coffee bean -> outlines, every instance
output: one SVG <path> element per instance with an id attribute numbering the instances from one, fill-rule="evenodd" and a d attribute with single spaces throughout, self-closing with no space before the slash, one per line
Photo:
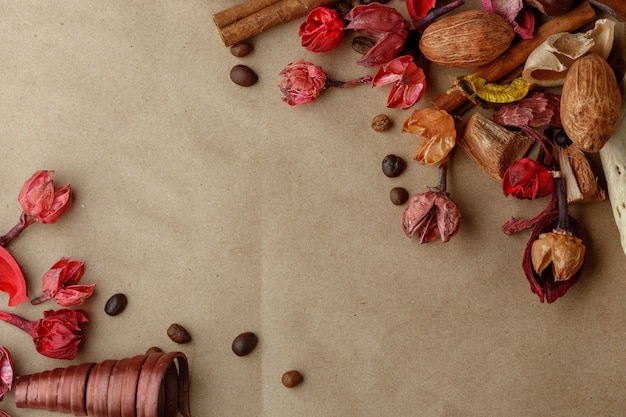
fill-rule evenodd
<path id="1" fill-rule="evenodd" d="M 233 82 L 241 86 L 247 87 L 255 84 L 258 80 L 258 76 L 252 69 L 245 65 L 240 64 L 233 67 L 230 72 L 230 77 Z"/>
<path id="2" fill-rule="evenodd" d="M 351 43 L 352 49 L 358 53 L 364 54 L 369 51 L 369 49 L 373 46 L 375 42 L 373 39 L 363 36 L 357 36 L 352 39 Z"/>
<path id="3" fill-rule="evenodd" d="M 176 343 L 181 344 L 187 343 L 191 341 L 191 336 L 186 329 L 182 326 L 176 323 L 171 324 L 167 330 L 167 334 L 170 339 Z"/>
<path id="4" fill-rule="evenodd" d="M 407 190 L 401 187 L 394 187 L 390 192 L 390 198 L 391 202 L 395 205 L 400 205 L 405 204 L 407 200 L 408 202 L 409 194 Z"/>
<path id="5" fill-rule="evenodd" d="M 238 356 L 245 356 L 252 352 L 256 346 L 258 341 L 257 337 L 254 333 L 250 332 L 244 332 L 239 335 L 233 340 L 232 345 L 232 351 Z"/>
<path id="6" fill-rule="evenodd" d="M 303 378 L 301 374 L 296 370 L 292 370 L 285 372 L 282 376 L 281 381 L 284 386 L 288 388 L 292 388 L 298 385 L 302 382 Z"/>
<path id="7" fill-rule="evenodd" d="M 406 167 L 406 163 L 401 157 L 391 154 L 386 156 L 383 160 L 382 165 L 382 169 L 384 174 L 389 177 L 396 177 L 400 175 L 404 171 Z"/>
<path id="8" fill-rule="evenodd" d="M 244 57 L 248 55 L 252 50 L 252 46 L 250 43 L 246 42 L 240 42 L 230 47 L 230 51 L 233 56 L 240 57 Z"/>
<path id="9" fill-rule="evenodd" d="M 127 304 L 127 297 L 121 293 L 117 293 L 110 297 L 107 301 L 105 305 L 105 313 L 111 316 L 115 316 L 119 314 L 126 308 Z"/>

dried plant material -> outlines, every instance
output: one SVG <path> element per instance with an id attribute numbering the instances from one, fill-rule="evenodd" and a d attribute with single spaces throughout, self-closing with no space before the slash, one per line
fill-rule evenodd
<path id="1" fill-rule="evenodd" d="M 576 60 L 568 72 L 562 88 L 561 103 L 561 120 L 564 129 L 569 138 L 585 152 L 598 152 L 614 133 L 620 118 L 622 99 L 614 72 L 605 59 L 597 54 L 592 52 Z"/>
<path id="2" fill-rule="evenodd" d="M 485 108 L 493 108 L 501 104 L 510 103 L 523 99 L 528 93 L 530 88 L 530 84 L 520 77 L 516 78 L 508 84 L 489 83 L 483 78 L 470 75 L 456 79 L 456 86 L 467 96 L 470 101 L 479 106 Z"/>
<path id="3" fill-rule="evenodd" d="M 505 172 L 512 163 L 524 157 L 534 142 L 530 136 L 522 132 L 513 132 L 491 121 L 479 113 L 475 113 L 471 116 L 466 125 L 463 134 L 459 138 L 459 145 L 484 172 L 496 181 L 501 182 Z"/>
<path id="4" fill-rule="evenodd" d="M 559 148 L 559 162 L 566 189 L 568 203 L 589 203 L 603 201 L 606 197 L 605 191 L 600 186 L 598 182 L 598 178 L 594 173 L 592 168 L 584 152 L 578 146 L 572 145 L 565 148 Z"/>
<path id="5" fill-rule="evenodd" d="M 438 163 L 444 159 L 452 150 L 456 143 L 456 131 L 454 119 L 446 112 L 442 110 L 428 109 L 420 109 L 413 112 L 405 121 L 403 125 L 403 131 L 410 133 L 417 133 L 418 137 L 425 139 L 414 157 L 417 162 L 430 165 Z"/>
<path id="6" fill-rule="evenodd" d="M 596 6 L 606 12 L 612 15 L 621 21 L 626 21 L 626 3 L 622 0 L 589 0 L 590 3 Z"/>
<path id="7" fill-rule="evenodd" d="M 562 127 L 560 119 L 560 96 L 546 92 L 533 92 L 516 103 L 508 104 L 500 107 L 496 113 L 492 115 L 491 120 L 503 126 L 511 126 L 520 127 L 524 126 L 535 127 L 547 127 L 558 128 Z"/>
<path id="8" fill-rule="evenodd" d="M 626 144 L 626 101 L 624 101 L 621 118 L 618 128 L 614 134 L 599 152 L 599 154 L 607 184 L 607 190 L 612 209 L 615 222 L 619 232 L 622 249 L 626 255 Z M 626 76 L 621 80 L 621 86 L 622 94 L 626 94 Z"/>
<path id="9" fill-rule="evenodd" d="M 604 59 L 608 58 L 614 41 L 615 21 L 608 19 L 597 19 L 593 29 L 583 33 L 574 33 L 564 32 L 551 35 L 528 56 L 522 74 L 525 80 L 530 83 L 545 87 L 559 86 L 564 83 L 566 74 L 574 61 L 589 52 L 595 52 Z"/>
<path id="10" fill-rule="evenodd" d="M 570 279 L 581 267 L 584 261 L 585 247 L 581 239 L 569 233 L 556 230 L 552 232 L 540 234 L 532 244 L 531 253 L 531 261 L 535 272 L 540 276 L 551 263 L 554 281 L 565 281 Z"/>

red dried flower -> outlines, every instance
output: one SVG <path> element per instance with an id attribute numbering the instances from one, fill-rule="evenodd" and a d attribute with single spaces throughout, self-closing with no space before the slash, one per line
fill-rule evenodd
<path id="1" fill-rule="evenodd" d="M 20 266 L 18 263 L 8 250 L 1 246 L 0 247 L 0 291 L 6 292 L 9 295 L 8 306 L 14 306 L 20 304 L 28 299 L 26 284 L 24 276 Z"/>
<path id="2" fill-rule="evenodd" d="M 55 171 L 47 170 L 40 170 L 35 173 L 24 185 L 19 193 L 18 200 L 24 212 L 39 222 L 45 224 L 55 223 L 60 217 L 69 207 L 71 203 L 71 186 L 67 184 L 59 189 L 55 189 L 52 177 Z"/>
<path id="3" fill-rule="evenodd" d="M 442 242 L 446 242 L 458 232 L 461 214 L 459 208 L 450 197 L 448 193 L 436 187 L 430 187 L 428 192 L 414 195 L 409 202 L 408 206 L 405 210 L 402 217 L 402 228 L 407 236 L 411 237 L 416 233 L 419 237 L 420 243 L 426 243 L 441 238 Z"/>
<path id="4" fill-rule="evenodd" d="M 0 345 L 0 401 L 5 394 L 12 388 L 14 377 L 14 367 L 12 358 L 10 352 L 4 347 Z M 2 416 L 2 411 L 0 411 L 0 416 Z"/>
<path id="5" fill-rule="evenodd" d="M 68 309 L 63 308 L 55 311 L 49 310 L 44 312 L 44 317 L 37 321 L 30 321 L 11 313 L 0 311 L 0 319 L 21 329 L 27 333 L 32 337 L 37 351 L 41 354 L 48 357 L 58 359 L 67 359 L 71 360 L 75 358 L 78 352 L 79 346 L 82 340 L 80 325 L 88 321 L 85 311 Z"/>
<path id="6" fill-rule="evenodd" d="M 528 199 L 530 200 L 550 195 L 554 192 L 554 184 L 552 174 L 545 166 L 530 158 L 526 157 L 513 163 L 505 172 L 503 178 L 503 191 L 506 196 L 512 195 L 520 199 Z"/>
<path id="7" fill-rule="evenodd" d="M 407 23 L 403 16 L 394 8 L 374 2 L 367 5 L 360 5 L 353 8 L 344 18 L 351 22 L 345 27 L 378 40 L 357 62 L 357 64 L 368 67 L 382 65 L 396 57 L 403 49 L 408 36 Z"/>
<path id="8" fill-rule="evenodd" d="M 417 20 L 421 19 L 425 17 L 429 11 L 435 7 L 436 0 L 406 0 L 406 5 L 407 11 L 409 15 L 413 20 Z"/>
<path id="9" fill-rule="evenodd" d="M 305 20 L 301 25 L 299 29 L 299 35 L 302 41 L 302 45 L 309 51 L 315 53 L 330 51 L 338 46 L 344 38 L 344 22 L 338 15 L 337 11 L 324 7 L 317 7 L 310 12 Z"/>
<path id="10" fill-rule="evenodd" d="M 408 109 L 421 99 L 425 92 L 427 85 L 426 76 L 423 70 L 415 64 L 412 56 L 408 55 L 403 55 L 388 62 L 381 67 L 372 80 L 372 86 L 378 86 L 393 83 L 392 87 L 387 100 L 387 107 Z"/>
<path id="11" fill-rule="evenodd" d="M 75 306 L 82 305 L 86 299 L 92 295 L 96 284 L 86 285 L 77 285 L 81 278 L 84 272 L 84 262 L 72 261 L 68 258 L 61 258 L 45 273 L 42 279 L 42 285 L 43 295 L 31 300 L 31 304 L 38 304 L 47 300 L 54 298 L 57 304 L 64 306 Z"/>

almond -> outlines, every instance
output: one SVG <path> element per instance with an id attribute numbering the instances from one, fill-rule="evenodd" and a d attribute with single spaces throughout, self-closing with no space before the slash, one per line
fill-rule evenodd
<path id="1" fill-rule="evenodd" d="M 561 107 L 561 120 L 563 127 L 569 138 L 585 152 L 598 152 L 610 138 L 615 131 L 620 118 L 622 103 L 622 99 L 615 75 L 608 63 L 596 53 L 590 53 L 574 61 L 567 74 L 562 88 Z"/>
<path id="2" fill-rule="evenodd" d="M 427 27 L 422 35 L 419 46 L 421 51 L 426 58 L 437 64 L 448 67 L 474 68 L 485 65 L 495 60 L 508 48 L 515 36 L 512 26 L 504 19 L 494 13 L 483 10 L 470 10 L 441 18 Z"/>

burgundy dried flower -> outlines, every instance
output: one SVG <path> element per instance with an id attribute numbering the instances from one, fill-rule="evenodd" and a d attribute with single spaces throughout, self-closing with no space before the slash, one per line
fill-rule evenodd
<path id="1" fill-rule="evenodd" d="M 336 11 L 325 7 L 317 7 L 312 10 L 299 28 L 299 35 L 302 41 L 302 45 L 309 51 L 315 53 L 330 51 L 338 46 L 344 38 L 344 23 Z"/>

